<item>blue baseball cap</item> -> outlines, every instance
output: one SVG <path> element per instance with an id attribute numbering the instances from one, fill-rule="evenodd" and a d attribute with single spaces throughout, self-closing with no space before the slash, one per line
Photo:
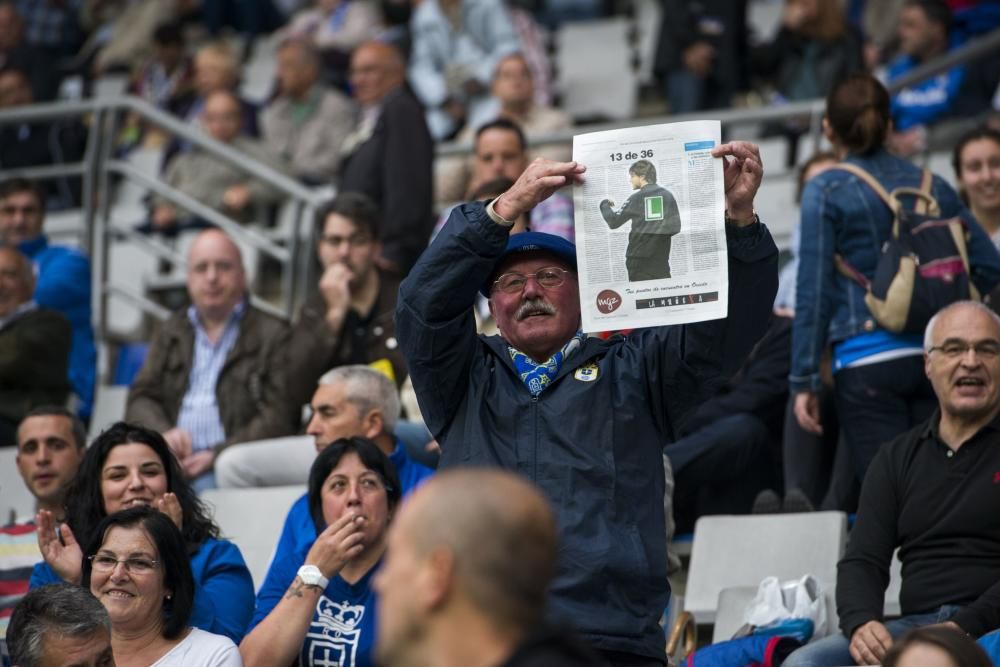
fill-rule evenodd
<path id="1" fill-rule="evenodd" d="M 515 253 L 524 253 L 538 251 L 547 252 L 566 262 L 573 270 L 577 271 L 576 249 L 574 244 L 562 237 L 556 235 L 540 232 L 524 232 L 510 236 L 505 249 L 494 265 L 494 273 L 507 257 Z M 480 288 L 481 294 L 489 299 L 490 291 L 496 275 L 491 274 L 491 278 Z"/>

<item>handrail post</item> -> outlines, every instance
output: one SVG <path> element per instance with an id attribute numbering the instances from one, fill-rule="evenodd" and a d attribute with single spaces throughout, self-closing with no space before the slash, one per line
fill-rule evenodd
<path id="1" fill-rule="evenodd" d="M 95 255 L 100 264 L 100 270 L 95 272 L 96 279 L 100 281 L 97 287 L 99 295 L 99 311 L 97 315 L 99 325 L 96 334 L 99 343 L 103 343 L 107 354 L 109 305 L 110 297 L 110 217 L 112 190 L 110 186 L 110 173 L 107 166 L 112 156 L 116 139 L 116 115 L 118 111 L 113 107 L 106 107 L 99 110 L 101 139 L 99 145 L 100 149 L 97 161 L 98 195 L 95 230 L 98 236 L 94 245 L 96 251 Z M 110 371 L 110 360 L 106 358 L 100 373 L 105 374 Z M 98 380 L 103 381 L 107 379 L 105 375 Z"/>
<path id="2" fill-rule="evenodd" d="M 88 146 L 87 172 L 84 179 L 84 208 L 85 230 L 91 263 L 91 323 L 94 328 L 98 351 L 97 376 L 96 380 L 99 385 L 104 380 L 108 365 L 106 356 L 101 356 L 104 349 L 107 316 L 105 286 L 107 282 L 108 268 L 105 223 L 100 214 L 102 203 L 108 196 L 103 159 L 107 152 L 107 146 L 110 141 L 106 126 L 108 111 L 97 107 L 94 111 L 94 121 L 92 129 L 92 140 Z"/>

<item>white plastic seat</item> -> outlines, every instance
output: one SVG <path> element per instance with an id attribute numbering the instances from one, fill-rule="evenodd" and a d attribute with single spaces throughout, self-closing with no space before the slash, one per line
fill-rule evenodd
<path id="1" fill-rule="evenodd" d="M 12 520 L 27 519 L 33 517 L 35 506 L 35 499 L 25 485 L 18 471 L 16 460 L 17 448 L 12 446 L 8 447 L 0 447 L 0 524 L 5 524 Z"/>
<path id="2" fill-rule="evenodd" d="M 692 613 L 698 623 L 714 623 L 716 616 L 720 592 L 730 587 L 757 587 L 766 576 L 775 576 L 782 580 L 798 579 L 807 574 L 812 574 L 831 598 L 835 589 L 837 563 L 844 551 L 847 531 L 846 515 L 841 512 L 815 512 L 811 513 L 738 516 L 708 516 L 700 518 L 696 523 L 685 600 L 686 610 Z"/>
<path id="3" fill-rule="evenodd" d="M 562 96 L 562 108 L 574 118 L 604 118 L 612 120 L 630 120 L 635 116 L 638 94 L 638 76 L 632 66 L 632 48 L 630 44 L 630 22 L 627 18 L 617 17 L 583 22 L 569 22 L 562 25 L 556 34 L 557 88 Z"/>
<path id="4" fill-rule="evenodd" d="M 285 486 L 279 487 L 244 489 L 214 489 L 203 492 L 199 497 L 213 508 L 215 520 L 225 538 L 230 540 L 239 547 L 250 571 L 256 590 L 262 584 L 279 538 L 286 514 L 292 505 L 305 491 L 305 486 Z"/>
<path id="5" fill-rule="evenodd" d="M 96 388 L 94 405 L 91 418 L 88 436 L 88 443 L 93 441 L 103 430 L 115 423 L 124 419 L 129 387 L 122 385 L 100 385 Z"/>

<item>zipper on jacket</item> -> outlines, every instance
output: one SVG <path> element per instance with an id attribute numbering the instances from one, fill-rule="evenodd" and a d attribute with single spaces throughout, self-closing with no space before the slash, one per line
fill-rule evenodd
<path id="1" fill-rule="evenodd" d="M 539 418 L 538 414 L 539 408 L 539 395 L 532 395 L 533 423 L 533 433 L 534 431 L 533 442 L 532 471 L 532 481 L 537 484 L 538 476 L 537 472 L 538 464 L 538 445 L 539 431 L 538 424 Z"/>

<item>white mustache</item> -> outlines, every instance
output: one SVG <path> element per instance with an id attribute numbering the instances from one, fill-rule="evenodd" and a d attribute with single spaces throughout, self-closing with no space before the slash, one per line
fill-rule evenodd
<path id="1" fill-rule="evenodd" d="M 556 315 L 556 308 L 543 299 L 539 297 L 524 301 L 518 308 L 515 314 L 515 320 L 520 321 L 531 315 L 537 314 Z"/>

